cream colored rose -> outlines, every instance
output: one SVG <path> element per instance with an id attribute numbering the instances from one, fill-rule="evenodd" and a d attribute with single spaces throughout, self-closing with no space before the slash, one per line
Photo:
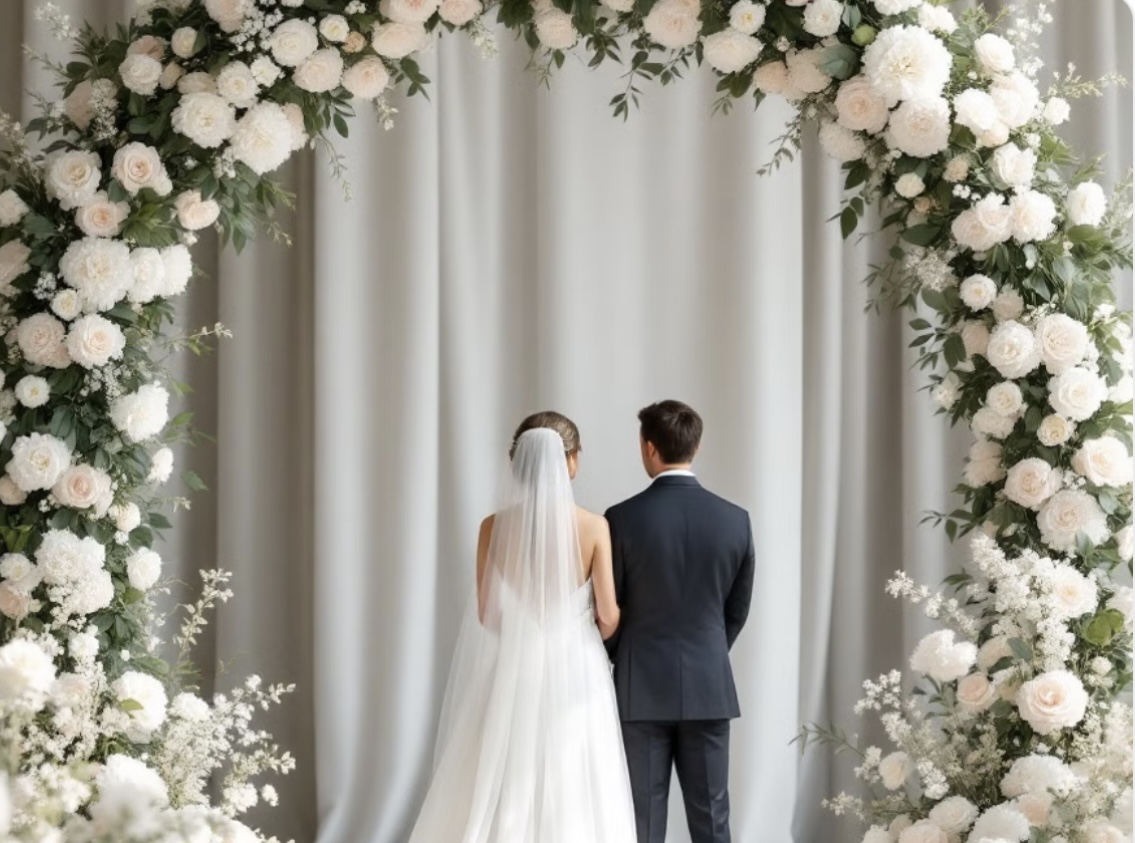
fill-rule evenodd
<path id="1" fill-rule="evenodd" d="M 120 148 L 114 156 L 112 174 L 131 195 L 136 195 L 141 189 L 151 189 L 160 196 L 167 196 L 172 190 L 172 184 L 159 155 L 155 148 L 138 142 L 132 142 Z"/>
<path id="2" fill-rule="evenodd" d="M 1042 360 L 1050 374 L 1059 375 L 1081 362 L 1084 358 L 1090 342 L 1086 326 L 1081 322 L 1061 313 L 1045 315 L 1036 325 L 1035 334 Z"/>
<path id="3" fill-rule="evenodd" d="M 294 72 L 293 79 L 300 88 L 312 93 L 326 93 L 340 86 L 343 73 L 343 59 L 338 49 L 326 48 L 317 51 L 304 61 Z"/>
<path id="4" fill-rule="evenodd" d="M 181 27 L 174 32 L 171 42 L 171 48 L 174 54 L 180 58 L 185 59 L 192 57 L 195 54 L 198 35 L 197 30 L 191 27 Z"/>
<path id="5" fill-rule="evenodd" d="M 379 10 L 386 18 L 397 23 L 412 24 L 425 24 L 438 8 L 438 0 L 381 0 Z"/>
<path id="6" fill-rule="evenodd" d="M 156 92 L 163 70 L 162 63 L 147 55 L 128 55 L 119 67 L 119 74 L 125 88 L 142 96 L 151 96 Z"/>
<path id="7" fill-rule="evenodd" d="M 716 70 L 724 74 L 737 73 L 754 63 L 760 55 L 763 45 L 757 39 L 731 29 L 726 29 L 703 38 L 703 51 L 706 61 Z"/>
<path id="8" fill-rule="evenodd" d="M 53 488 L 53 493 L 62 505 L 76 509 L 87 509 L 95 506 L 103 495 L 110 489 L 110 477 L 103 472 L 88 465 L 76 465 L 67 470 Z"/>
<path id="9" fill-rule="evenodd" d="M 442 0 L 438 10 L 441 19 L 455 26 L 463 26 L 482 14 L 483 6 L 480 0 Z"/>
<path id="10" fill-rule="evenodd" d="M 0 585 L 0 613 L 9 618 L 18 621 L 23 619 L 28 615 L 31 599 L 28 593 L 9 582 L 5 582 Z"/>
<path id="11" fill-rule="evenodd" d="M 11 294 L 13 282 L 30 269 L 29 259 L 31 255 L 31 250 L 19 240 L 11 240 L 0 247 L 0 296 L 7 296 Z"/>
<path id="12" fill-rule="evenodd" d="M 901 751 L 892 753 L 884 758 L 880 763 L 878 769 L 884 785 L 888 790 L 897 790 L 903 787 L 909 777 L 914 771 L 914 764 L 906 753 Z"/>
<path id="13" fill-rule="evenodd" d="M 1020 413 L 1024 405 L 1023 395 L 1019 386 L 1010 380 L 995 385 L 988 390 L 986 397 L 986 406 L 999 415 L 1016 418 Z"/>
<path id="14" fill-rule="evenodd" d="M 61 356 L 66 357 L 64 342 L 66 331 L 62 323 L 47 313 L 37 313 L 23 320 L 16 329 L 17 343 L 27 361 L 35 365 L 56 366 Z"/>
<path id="15" fill-rule="evenodd" d="M 1103 487 L 1122 487 L 1132 483 L 1132 459 L 1123 443 L 1115 437 L 1106 436 L 1084 441 L 1073 457 L 1072 466 L 1075 471 L 1095 485 Z"/>
<path id="16" fill-rule="evenodd" d="M 987 350 L 986 357 L 1005 379 L 1016 379 L 1026 376 L 1040 364 L 1040 352 L 1033 332 L 1023 325 L 1014 321 L 1000 323 L 992 332 Z"/>
<path id="17" fill-rule="evenodd" d="M 998 698 L 997 692 L 993 684 L 984 673 L 976 672 L 968 675 L 958 682 L 956 696 L 959 707 L 964 714 L 975 715 L 988 709 Z"/>
<path id="18" fill-rule="evenodd" d="M 426 45 L 428 36 L 423 27 L 418 24 L 404 24 L 392 22 L 378 26 L 375 30 L 372 41 L 372 46 L 377 54 L 395 60 L 404 58 L 412 53 L 421 49 Z"/>
<path id="19" fill-rule="evenodd" d="M 85 368 L 94 368 L 105 365 L 111 360 L 121 358 L 125 347 L 125 338 L 121 329 L 113 322 L 97 314 L 90 314 L 74 322 L 67 336 L 67 350 L 72 359 Z"/>
<path id="20" fill-rule="evenodd" d="M 46 178 L 48 194 L 58 199 L 62 208 L 68 210 L 80 206 L 95 196 L 101 180 L 100 158 L 96 153 L 77 150 L 57 154 L 50 158 Z"/>
<path id="21" fill-rule="evenodd" d="M 362 59 L 350 67 L 343 75 L 343 87 L 354 97 L 367 100 L 372 100 L 380 96 L 389 84 L 390 77 L 385 65 L 380 58 L 369 56 Z"/>
<path id="22" fill-rule="evenodd" d="M 27 499 L 27 493 L 20 489 L 9 475 L 5 475 L 0 478 L 0 503 L 6 506 L 21 506 Z"/>
<path id="23" fill-rule="evenodd" d="M 1050 414 L 1043 419 L 1037 431 L 1037 439 L 1044 445 L 1048 447 L 1054 447 L 1065 443 L 1075 433 L 1075 424 L 1062 416 L 1055 414 Z"/>
<path id="24" fill-rule="evenodd" d="M 1054 468 L 1043 459 L 1032 457 L 1020 461 L 1009 469 L 1005 486 L 1005 494 L 1008 499 L 1030 509 L 1036 510 L 1061 488 L 1062 475 L 1059 469 Z"/>
<path id="25" fill-rule="evenodd" d="M 296 67 L 320 48 L 317 30 L 309 23 L 298 18 L 285 21 L 276 28 L 268 40 L 268 45 L 273 57 L 278 64 L 288 67 Z"/>
<path id="26" fill-rule="evenodd" d="M 1106 382 L 1092 371 L 1079 367 L 1073 367 L 1050 379 L 1048 384 L 1050 404 L 1057 413 L 1074 421 L 1085 421 L 1097 412 L 1108 393 Z"/>
<path id="27" fill-rule="evenodd" d="M 695 43 L 701 30 L 700 5 L 696 0 L 658 0 L 643 20 L 643 28 L 653 41 L 663 47 L 670 49 L 678 49 L 690 46 Z"/>
<path id="28" fill-rule="evenodd" d="M 1078 537 L 1082 533 L 1095 544 L 1100 544 L 1110 537 L 1106 516 L 1095 497 L 1080 489 L 1065 489 L 1055 494 L 1041 507 L 1037 520 L 1042 540 L 1050 547 L 1058 551 L 1067 552 L 1075 549 Z"/>
<path id="29" fill-rule="evenodd" d="M 1004 38 L 995 34 L 985 34 L 978 38 L 974 44 L 975 55 L 981 68 L 988 74 L 998 74 L 1005 73 L 1013 69 L 1015 65 L 1014 51 L 1012 45 Z"/>
<path id="30" fill-rule="evenodd" d="M 129 204 L 125 202 L 111 202 L 106 191 L 99 191 L 89 200 L 75 211 L 76 223 L 85 234 L 92 237 L 112 238 L 117 236 L 129 214 Z"/>
<path id="31" fill-rule="evenodd" d="M 132 42 L 128 48 L 128 55 L 145 55 L 159 62 L 164 59 L 169 44 L 162 38 L 152 35 L 144 35 Z"/>

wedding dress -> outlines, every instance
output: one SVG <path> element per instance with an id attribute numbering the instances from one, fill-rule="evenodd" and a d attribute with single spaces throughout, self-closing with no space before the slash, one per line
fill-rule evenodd
<path id="1" fill-rule="evenodd" d="M 591 582 L 583 582 L 575 506 L 561 438 L 556 432 L 540 428 L 521 435 L 513 458 L 510 492 L 493 525 L 480 600 L 474 600 L 460 634 L 442 712 L 433 779 L 409 843 L 635 843 L 633 805 L 608 659 L 593 614 Z"/>

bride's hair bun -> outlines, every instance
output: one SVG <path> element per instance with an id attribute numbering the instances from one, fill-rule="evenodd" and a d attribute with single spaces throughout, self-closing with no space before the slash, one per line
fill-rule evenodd
<path id="1" fill-rule="evenodd" d="M 509 453 L 510 459 L 515 455 L 518 441 L 525 432 L 536 429 L 544 428 L 552 430 L 559 434 L 564 444 L 565 453 L 569 455 L 578 453 L 581 449 L 579 429 L 574 422 L 562 414 L 552 411 L 543 411 L 531 415 L 524 419 L 515 432 Z"/>

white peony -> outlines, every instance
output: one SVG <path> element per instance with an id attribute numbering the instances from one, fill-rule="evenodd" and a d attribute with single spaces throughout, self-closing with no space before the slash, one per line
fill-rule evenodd
<path id="1" fill-rule="evenodd" d="M 925 185 L 922 179 L 916 173 L 906 173 L 898 178 L 895 183 L 895 189 L 898 194 L 904 198 L 912 199 L 922 194 L 925 189 Z"/>
<path id="2" fill-rule="evenodd" d="M 176 244 L 160 250 L 165 270 L 165 274 L 161 296 L 170 297 L 182 294 L 185 290 L 193 272 L 190 252 L 187 247 L 181 244 Z"/>
<path id="3" fill-rule="evenodd" d="M 242 61 L 231 61 L 222 68 L 216 77 L 217 93 L 237 108 L 243 109 L 248 108 L 255 104 L 258 98 L 259 85 L 253 75 L 249 66 Z"/>
<path id="4" fill-rule="evenodd" d="M 1074 619 L 1095 611 L 1099 601 L 1097 584 L 1067 564 L 1057 564 L 1051 575 L 1049 597 L 1054 616 L 1061 619 Z"/>
<path id="5" fill-rule="evenodd" d="M 767 11 L 764 3 L 756 3 L 751 0 L 740 0 L 730 8 L 730 24 L 733 29 L 748 35 L 756 33 L 764 23 Z"/>
<path id="6" fill-rule="evenodd" d="M 480 0 L 442 0 L 438 8 L 438 12 L 441 19 L 449 24 L 459 27 L 464 26 L 482 14 L 483 10 L 483 5 Z M 620 3 L 619 0 L 607 0 L 606 5 L 614 11 L 629 11 L 633 6 L 633 2 L 628 5 L 625 1 Z M 624 9 L 615 8 L 620 5 L 628 6 Z"/>
<path id="7" fill-rule="evenodd" d="M 326 93 L 340 86 L 344 67 L 341 53 L 336 48 L 325 48 L 315 52 L 294 70 L 293 79 L 299 88 L 312 93 Z"/>
<path id="8" fill-rule="evenodd" d="M 1081 362 L 1087 353 L 1090 342 L 1086 326 L 1081 322 L 1061 313 L 1045 315 L 1037 324 L 1035 334 L 1042 360 L 1050 374 L 1059 375 Z"/>
<path id="9" fill-rule="evenodd" d="M 159 249 L 148 247 L 136 249 L 131 253 L 131 261 L 134 271 L 134 281 L 128 294 L 129 301 L 140 304 L 148 303 L 163 294 L 166 283 L 166 273 L 165 262 Z"/>
<path id="10" fill-rule="evenodd" d="M 106 191 L 98 191 L 75 211 L 76 225 L 89 237 L 114 238 L 120 233 L 122 225 L 128 217 L 130 211 L 129 204 L 125 202 L 111 202 Z"/>
<path id="11" fill-rule="evenodd" d="M 700 17 L 700 4 L 695 0 L 658 0 L 643 21 L 643 28 L 653 41 L 663 47 L 670 49 L 679 49 L 694 45 L 702 27 Z"/>
<path id="12" fill-rule="evenodd" d="M 1069 440 L 1075 431 L 1075 425 L 1067 419 L 1057 414 L 1050 414 L 1043 419 L 1037 431 L 1037 439 L 1044 445 L 1048 447 L 1058 446 Z"/>
<path id="13" fill-rule="evenodd" d="M 1000 443 L 986 440 L 978 440 L 971 446 L 965 468 L 964 477 L 966 484 L 973 488 L 978 488 L 982 486 L 998 482 L 1006 477 L 1006 472 L 1001 462 L 1002 450 Z"/>
<path id="14" fill-rule="evenodd" d="M 126 342 L 125 335 L 119 326 L 99 314 L 91 314 L 78 319 L 71 325 L 66 342 L 68 352 L 72 360 L 85 368 L 90 369 L 106 365 L 110 361 L 122 358 Z"/>
<path id="15" fill-rule="evenodd" d="M 1033 332 L 1023 325 L 1012 320 L 997 325 L 992 332 L 985 356 L 1005 379 L 1016 379 L 1026 376 L 1040 365 L 1040 355 Z"/>
<path id="16" fill-rule="evenodd" d="M 898 843 L 949 843 L 949 836 L 937 824 L 929 820 L 921 820 L 902 831 L 898 838 Z"/>
<path id="17" fill-rule="evenodd" d="M 1016 701 L 1021 716 L 1038 734 L 1047 735 L 1053 732 L 1078 725 L 1084 718 L 1088 702 L 1088 695 L 1078 677 L 1064 669 L 1045 673 L 1023 684 L 1018 692 Z M 1017 839 L 1025 840 L 1027 835 Z"/>
<path id="18" fill-rule="evenodd" d="M 320 22 L 319 27 L 319 32 L 326 41 L 333 43 L 340 43 L 344 42 L 350 33 L 350 26 L 348 21 L 342 15 L 334 14 L 326 15 Z"/>
<path id="19" fill-rule="evenodd" d="M 110 512 L 111 516 L 115 519 L 115 526 L 117 530 L 128 534 L 141 525 L 142 518 L 140 509 L 137 504 L 131 502 L 124 504 L 120 504 L 113 507 Z"/>
<path id="20" fill-rule="evenodd" d="M 120 702 L 130 700 L 138 704 L 141 708 L 133 708 L 129 713 L 136 735 L 144 740 L 164 723 L 167 717 L 168 699 L 162 683 L 153 677 L 136 671 L 128 671 L 112 683 L 111 691 Z"/>
<path id="21" fill-rule="evenodd" d="M 149 189 L 161 196 L 167 196 L 172 190 L 172 184 L 159 153 L 155 148 L 139 142 L 131 142 L 117 150 L 113 159 L 112 174 L 131 195 L 136 195 L 141 189 Z"/>
<path id="22" fill-rule="evenodd" d="M 1033 182 L 1037 160 L 1037 154 L 1031 149 L 1022 149 L 1016 145 L 1010 143 L 997 148 L 993 154 L 992 163 L 993 173 L 1004 187 L 1021 189 L 1029 187 Z"/>
<path id="23" fill-rule="evenodd" d="M 172 475 L 174 463 L 174 453 L 169 447 L 161 447 L 151 456 L 151 468 L 147 479 L 147 483 L 162 484 L 168 481 Z"/>
<path id="24" fill-rule="evenodd" d="M 840 162 L 848 162 L 862 158 L 866 151 L 866 146 L 863 140 L 855 134 L 833 121 L 826 121 L 819 128 L 819 140 L 822 148 L 827 155 Z"/>
<path id="25" fill-rule="evenodd" d="M 262 87 L 271 87 L 282 76 L 283 72 L 281 68 L 268 56 L 262 55 L 255 58 L 250 66 L 250 71 L 255 81 Z"/>
<path id="26" fill-rule="evenodd" d="M 987 407 L 982 407 L 977 410 L 972 419 L 971 428 L 975 434 L 996 439 L 1004 439 L 1012 433 L 1016 423 L 1016 418 L 1002 415 Z"/>
<path id="27" fill-rule="evenodd" d="M 233 33 L 240 29 L 247 14 L 253 10 L 255 0 L 203 0 L 206 10 L 210 17 L 219 24 L 222 30 L 227 33 Z"/>
<path id="28" fill-rule="evenodd" d="M 1008 843 L 1020 843 L 1029 839 L 1031 833 L 1028 821 L 1013 805 L 1003 804 L 988 808 L 977 820 L 967 838 L 979 842 L 986 838 L 993 840 L 1002 840 Z"/>
<path id="29" fill-rule="evenodd" d="M 23 243 L 17 240 L 12 240 L 0 246 L 0 295 L 6 296 L 11 294 L 13 282 L 22 275 L 30 270 L 29 260 L 32 251 Z"/>
<path id="30" fill-rule="evenodd" d="M 1055 551 L 1068 552 L 1075 550 L 1077 537 L 1082 533 L 1095 544 L 1103 543 L 1110 536 L 1105 514 L 1094 497 L 1085 491 L 1065 489 L 1057 493 L 1042 505 L 1037 520 L 1043 542 Z"/>
<path id="31" fill-rule="evenodd" d="M 963 833 L 970 828 L 978 816 L 979 812 L 978 808 L 966 798 L 959 796 L 953 796 L 947 798 L 930 810 L 928 818 L 949 835 L 957 835 Z"/>
<path id="32" fill-rule="evenodd" d="M 188 231 L 198 231 L 212 226 L 220 216 L 220 206 L 214 199 L 204 200 L 198 190 L 182 192 L 176 199 L 175 206 L 179 224 Z"/>
<path id="33" fill-rule="evenodd" d="M 70 362 L 65 345 L 66 328 L 63 324 L 49 314 L 41 312 L 35 314 L 20 322 L 16 329 L 16 341 L 26 360 L 35 365 L 50 366 L 64 369 Z"/>
<path id="34" fill-rule="evenodd" d="M 780 61 L 774 61 L 761 64 L 753 73 L 753 83 L 758 90 L 768 95 L 781 96 L 791 101 L 802 99 L 805 94 L 794 86 L 789 76 L 787 65 Z"/>
<path id="35" fill-rule="evenodd" d="M 174 130 L 187 137 L 197 145 L 207 149 L 217 148 L 232 136 L 236 128 L 236 114 L 234 106 L 222 97 L 212 92 L 202 92 L 184 94 L 179 104 L 172 114 L 172 123 Z"/>
<path id="36" fill-rule="evenodd" d="M 1053 97 L 1048 100 L 1043 109 L 1042 115 L 1046 122 L 1053 126 L 1062 124 L 1067 121 L 1070 115 L 1070 106 L 1067 100 L 1060 97 Z"/>
<path id="37" fill-rule="evenodd" d="M 27 205 L 13 189 L 7 189 L 0 193 L 0 227 L 8 227 L 17 225 L 31 208 Z"/>
<path id="38" fill-rule="evenodd" d="M 953 14 L 946 7 L 923 4 L 919 9 L 919 16 L 918 21 L 921 26 L 929 30 L 946 34 L 951 34 L 956 31 L 958 26 L 957 21 Z"/>
<path id="39" fill-rule="evenodd" d="M 835 102 L 839 124 L 845 128 L 854 131 L 865 131 L 872 134 L 877 134 L 885 128 L 889 118 L 889 112 L 885 98 L 877 92 L 865 76 L 857 75 L 841 83 L 837 92 Z"/>
<path id="40" fill-rule="evenodd" d="M 191 27 L 180 27 L 173 33 L 171 41 L 171 50 L 178 57 L 184 59 L 189 58 L 195 54 L 198 35 L 197 30 Z"/>
<path id="41" fill-rule="evenodd" d="M 844 9 L 844 4 L 839 0 L 814 0 L 805 8 L 803 20 L 804 30 L 815 37 L 823 38 L 835 34 L 839 30 Z"/>
<path id="42" fill-rule="evenodd" d="M 914 764 L 905 752 L 895 752 L 883 758 L 879 764 L 878 770 L 885 787 L 890 790 L 897 790 L 903 787 L 907 780 L 914 771 Z"/>
<path id="43" fill-rule="evenodd" d="M 259 176 L 277 169 L 290 157 L 292 151 L 293 131 L 291 123 L 282 108 L 274 103 L 262 102 L 251 109 L 239 120 L 231 142 L 231 148 L 237 160 L 241 161 Z"/>
<path id="44" fill-rule="evenodd" d="M 817 93 L 826 89 L 831 84 L 831 78 L 820 68 L 820 64 L 824 57 L 825 49 L 821 47 L 809 50 L 800 50 L 791 52 L 785 57 L 789 80 L 793 88 L 806 94 Z"/>
<path id="45" fill-rule="evenodd" d="M 77 290 L 83 300 L 84 309 L 88 312 L 110 310 L 123 299 L 133 283 L 133 268 L 130 262 L 130 249 L 121 241 L 87 237 L 71 243 L 60 260 L 60 273 L 67 284 Z"/>
<path id="46" fill-rule="evenodd" d="M 390 79 L 390 75 L 381 59 L 368 55 L 350 67 L 343 75 L 343 87 L 354 97 L 367 100 L 372 100 L 378 97 L 388 86 Z"/>
<path id="47" fill-rule="evenodd" d="M 404 58 L 412 53 L 424 48 L 428 40 L 428 36 L 423 26 L 419 24 L 405 24 L 393 22 L 380 25 L 375 29 L 372 40 L 373 49 L 381 56 L 395 60 Z"/>
<path id="48" fill-rule="evenodd" d="M 18 488 L 27 493 L 50 489 L 70 466 L 72 457 L 71 450 L 62 440 L 48 434 L 32 433 L 16 438 L 11 447 L 11 458 L 6 466 L 6 472 Z"/>
<path id="49" fill-rule="evenodd" d="M 724 74 L 737 73 L 755 62 L 760 55 L 762 48 L 761 41 L 732 29 L 726 29 L 706 37 L 703 41 L 704 56 L 707 62 L 716 70 Z"/>
<path id="50" fill-rule="evenodd" d="M 566 50 L 575 45 L 579 38 L 579 34 L 573 22 L 571 15 L 557 8 L 551 7 L 537 14 L 535 20 L 535 30 L 540 43 L 549 50 Z"/>
<path id="51" fill-rule="evenodd" d="M 44 536 L 35 556 L 47 585 L 62 585 L 91 580 L 96 573 L 104 572 L 106 548 L 91 537 L 81 539 L 70 531 L 50 530 Z M 111 598 L 114 592 L 111 585 Z"/>
<path id="52" fill-rule="evenodd" d="M 185 95 L 201 93 L 217 94 L 216 82 L 214 77 L 207 72 L 199 71 L 197 72 L 189 73 L 179 78 L 177 85 L 179 93 Z"/>
<path id="53" fill-rule="evenodd" d="M 972 716 L 985 711 L 994 704 L 998 698 L 997 689 L 985 673 L 975 672 L 967 675 L 958 682 L 956 697 L 959 709 L 965 715 Z M 931 819 L 935 818 L 932 812 Z"/>
<path id="54" fill-rule="evenodd" d="M 1107 201 L 1103 189 L 1099 184 L 1090 181 L 1081 183 L 1071 190 L 1066 200 L 1066 209 L 1069 221 L 1074 225 L 1098 226 L 1103 219 L 1107 208 Z"/>
<path id="55" fill-rule="evenodd" d="M 955 633 L 951 630 L 939 630 L 924 637 L 915 648 L 910 660 L 911 667 L 917 672 L 929 676 L 939 682 L 950 682 L 965 676 L 976 663 L 977 647 L 970 642 L 955 642 Z"/>
<path id="56" fill-rule="evenodd" d="M 1024 507 L 1035 510 L 1060 490 L 1062 481 L 1062 472 L 1044 460 L 1036 457 L 1029 457 L 1020 461 L 1009 469 L 1006 480 L 1005 493 L 1008 499 Z"/>
<path id="57" fill-rule="evenodd" d="M 1001 791 L 1006 797 L 1014 798 L 1029 794 L 1052 794 L 1058 796 L 1066 796 L 1077 784 L 1078 778 L 1069 766 L 1056 757 L 1049 755 L 1031 755 L 1016 759 L 1001 783 Z"/>
<path id="58" fill-rule="evenodd" d="M 1057 413 L 1073 421 L 1085 421 L 1096 413 L 1108 394 L 1106 381 L 1091 371 L 1078 366 L 1073 367 L 1050 379 L 1048 383 L 1049 395 L 1049 403 Z"/>
<path id="59" fill-rule="evenodd" d="M 952 57 L 942 41 L 925 29 L 917 26 L 899 25 L 882 30 L 863 53 L 863 72 L 874 87 L 886 100 L 890 107 L 904 100 L 938 99 L 949 79 L 952 66 Z"/>
<path id="60" fill-rule="evenodd" d="M 1021 72 L 1016 71 L 998 77 L 990 89 L 990 93 L 996 105 L 1001 122 L 1009 129 L 1019 129 L 1033 119 L 1039 107 L 1039 94 L 1033 82 Z"/>
<path id="61" fill-rule="evenodd" d="M 157 436 L 164 429 L 169 417 L 168 410 L 169 394 L 167 390 L 157 384 L 146 384 L 134 392 L 121 396 L 113 401 L 110 408 L 110 417 L 116 428 L 124 434 L 128 441 L 141 442 Z"/>
<path id="62" fill-rule="evenodd" d="M 1024 405 L 1024 398 L 1020 387 L 1012 381 L 1006 381 L 994 385 L 986 392 L 986 406 L 1000 415 L 1015 418 L 1019 415 Z"/>
<path id="63" fill-rule="evenodd" d="M 143 548 L 134 552 L 127 560 L 127 571 L 130 584 L 135 589 L 142 591 L 148 590 L 157 582 L 161 572 L 162 562 L 161 557 L 154 551 Z"/>
<path id="64" fill-rule="evenodd" d="M 37 643 L 24 639 L 16 639 L 0 647 L 0 698 L 6 701 L 29 700 L 38 700 L 48 693 L 56 678 L 56 669 L 53 660 Z"/>
<path id="65" fill-rule="evenodd" d="M 1007 73 L 1015 67 L 1015 59 L 1013 46 L 1004 38 L 995 34 L 988 33 L 979 37 L 974 44 L 974 51 L 978 64 L 987 74 L 996 75 Z"/>
<path id="66" fill-rule="evenodd" d="M 101 161 L 96 153 L 77 150 L 72 150 L 55 154 L 49 158 L 45 180 L 48 194 L 58 200 L 63 210 L 70 210 L 80 206 L 93 198 L 98 190 L 102 175 L 100 167 Z"/>
<path id="67" fill-rule="evenodd" d="M 949 106 L 945 99 L 938 97 L 905 100 L 891 115 L 886 137 L 889 146 L 913 157 L 926 158 L 940 153 L 948 147 L 950 128 Z"/>
<path id="68" fill-rule="evenodd" d="M 151 96 L 156 92 L 163 69 L 162 63 L 149 55 L 141 54 L 127 55 L 117 70 L 125 88 L 137 94 L 147 97 Z"/>
<path id="69" fill-rule="evenodd" d="M 16 385 L 14 392 L 19 403 L 28 408 L 34 408 L 42 406 L 47 403 L 50 397 L 50 389 L 47 381 L 43 377 L 29 375 L 22 378 Z"/>
<path id="70" fill-rule="evenodd" d="M 951 227 L 951 233 L 960 246 L 979 252 L 987 251 L 995 245 L 1007 241 L 1012 235 L 1012 215 L 1009 207 L 1005 205 L 1004 198 L 998 194 L 989 194 L 956 217 Z"/>
<path id="71" fill-rule="evenodd" d="M 987 276 L 980 274 L 976 274 L 968 277 L 962 281 L 959 291 L 963 303 L 972 310 L 977 311 L 983 310 L 991 306 L 997 294 L 996 284 Z"/>
<path id="72" fill-rule="evenodd" d="M 67 470 L 53 487 L 53 493 L 62 505 L 75 509 L 87 509 L 94 508 L 110 494 L 112 480 L 107 473 L 88 465 L 83 464 L 73 466 Z"/>
<path id="73" fill-rule="evenodd" d="M 1074 455 L 1072 461 L 1072 466 L 1075 471 L 1096 486 L 1119 488 L 1132 484 L 1133 473 L 1131 456 L 1122 441 L 1112 436 L 1105 436 L 1097 439 L 1085 440 Z"/>
<path id="74" fill-rule="evenodd" d="M 1055 233 L 1057 210 L 1052 199 L 1039 191 L 1025 190 L 1014 195 L 1009 202 L 1012 235 L 1018 242 L 1023 243 L 1048 240 Z"/>

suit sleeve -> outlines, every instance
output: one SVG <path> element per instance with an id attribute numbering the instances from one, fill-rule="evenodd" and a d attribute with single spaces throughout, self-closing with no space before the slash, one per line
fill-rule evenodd
<path id="1" fill-rule="evenodd" d="M 624 604 L 625 586 L 625 561 L 622 549 L 619 520 L 614 508 L 610 508 L 605 514 L 611 534 L 612 554 L 612 567 L 615 590 L 616 601 L 621 608 Z M 621 634 L 621 626 L 611 637 L 604 642 L 609 657 L 613 658 L 616 651 Z"/>
<path id="2" fill-rule="evenodd" d="M 725 620 L 728 646 L 731 648 L 745 625 L 750 609 L 755 573 L 755 553 L 751 523 L 747 520 L 747 546 L 739 569 L 725 603 Z"/>

